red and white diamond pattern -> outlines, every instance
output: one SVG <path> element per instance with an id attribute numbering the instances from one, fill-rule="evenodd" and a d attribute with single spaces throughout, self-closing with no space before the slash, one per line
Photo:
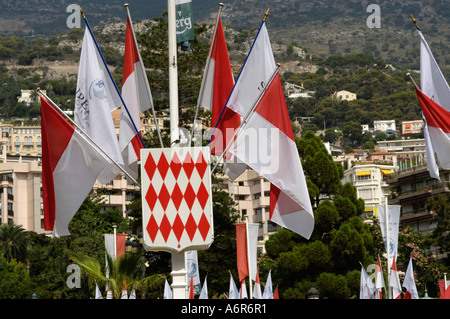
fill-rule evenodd
<path id="1" fill-rule="evenodd" d="M 154 149 L 141 149 L 142 206 L 143 212 L 144 243 L 149 249 L 157 250 L 182 251 L 192 249 L 207 249 L 212 242 L 213 238 L 212 209 L 211 182 L 209 161 L 210 157 L 208 148 L 196 147 L 192 148 Z"/>

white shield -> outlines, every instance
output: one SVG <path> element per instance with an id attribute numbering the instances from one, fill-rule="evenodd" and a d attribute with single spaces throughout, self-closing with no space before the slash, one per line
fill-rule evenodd
<path id="1" fill-rule="evenodd" d="M 195 250 L 206 249 L 211 245 L 213 238 L 212 195 L 211 190 L 210 159 L 209 148 L 204 147 L 186 148 L 141 149 L 141 158 L 142 202 L 143 219 L 144 247 L 148 250 L 160 250 L 172 252 L 182 252 L 188 250 Z"/>

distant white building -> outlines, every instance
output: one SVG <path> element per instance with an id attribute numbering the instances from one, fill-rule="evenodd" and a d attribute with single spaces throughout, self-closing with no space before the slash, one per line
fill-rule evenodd
<path id="1" fill-rule="evenodd" d="M 39 100 L 39 96 L 36 92 L 35 90 L 21 90 L 21 96 L 18 97 L 18 102 L 20 103 L 24 103 L 28 106 L 32 104 L 33 103 L 37 103 Z M 46 94 L 46 90 L 40 90 L 45 94 Z"/>
<path id="2" fill-rule="evenodd" d="M 396 131 L 396 127 L 395 120 L 378 120 L 374 121 L 374 132 L 379 131 L 384 132 L 390 134 L 395 132 Z"/>
<path id="3" fill-rule="evenodd" d="M 350 160 L 349 165 L 351 167 L 344 171 L 344 176 L 342 180 L 342 183 L 350 182 L 356 189 L 357 193 L 357 198 L 363 199 L 365 203 L 365 212 L 369 215 L 376 215 L 376 211 L 375 207 L 380 204 L 384 204 L 387 197 L 390 193 L 389 186 L 384 179 L 385 175 L 393 174 L 396 164 L 394 160 L 392 165 L 383 165 L 372 163 L 363 163 L 352 166 Z"/>
<path id="4" fill-rule="evenodd" d="M 337 99 L 350 101 L 358 99 L 356 93 L 351 92 L 346 90 L 342 90 L 340 91 L 335 92 L 332 96 L 336 97 Z"/>

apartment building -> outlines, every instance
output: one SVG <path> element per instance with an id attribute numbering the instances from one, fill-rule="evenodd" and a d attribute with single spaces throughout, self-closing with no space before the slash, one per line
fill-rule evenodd
<path id="1" fill-rule="evenodd" d="M 378 205 L 384 204 L 386 199 L 389 194 L 389 185 L 385 181 L 385 176 L 394 174 L 395 164 L 391 162 L 393 164 L 379 164 L 371 162 L 361 162 L 353 164 L 348 163 L 347 168 L 344 172 L 344 176 L 342 180 L 343 184 L 350 182 L 356 189 L 357 193 L 357 197 L 363 199 L 365 203 L 365 213 L 368 215 L 376 215 L 375 207 Z"/>
<path id="2" fill-rule="evenodd" d="M 375 120 L 374 122 L 374 126 L 373 131 L 376 132 L 384 132 L 390 134 L 395 132 L 396 130 L 396 125 L 395 120 Z"/>
<path id="3" fill-rule="evenodd" d="M 3 148 L 7 154 L 19 156 L 39 156 L 42 154 L 41 135 L 41 130 L 40 125 L 27 125 L 23 123 L 17 125 L 9 123 L 10 124 L 0 124 L 0 128 L 2 133 L 2 137 L 7 138 L 7 143 L 3 145 L 2 143 Z"/>
<path id="4" fill-rule="evenodd" d="M 251 169 L 247 169 L 242 175 L 237 178 L 234 182 L 228 179 L 226 175 L 219 177 L 222 181 L 219 187 L 228 192 L 235 201 L 237 210 L 238 210 L 241 217 L 241 222 L 248 220 L 249 223 L 259 224 L 258 243 L 258 249 L 260 252 L 264 252 L 264 242 L 268 239 L 271 234 L 275 233 L 281 229 L 281 227 L 269 220 L 270 208 L 270 183 L 264 178 Z"/>

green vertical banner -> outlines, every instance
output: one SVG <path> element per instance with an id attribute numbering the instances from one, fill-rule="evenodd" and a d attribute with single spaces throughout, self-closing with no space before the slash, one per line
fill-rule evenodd
<path id="1" fill-rule="evenodd" d="M 192 0 L 176 0 L 176 25 L 177 43 L 180 44 L 183 51 L 190 51 L 191 42 L 194 38 L 194 28 L 192 6 Z"/>

